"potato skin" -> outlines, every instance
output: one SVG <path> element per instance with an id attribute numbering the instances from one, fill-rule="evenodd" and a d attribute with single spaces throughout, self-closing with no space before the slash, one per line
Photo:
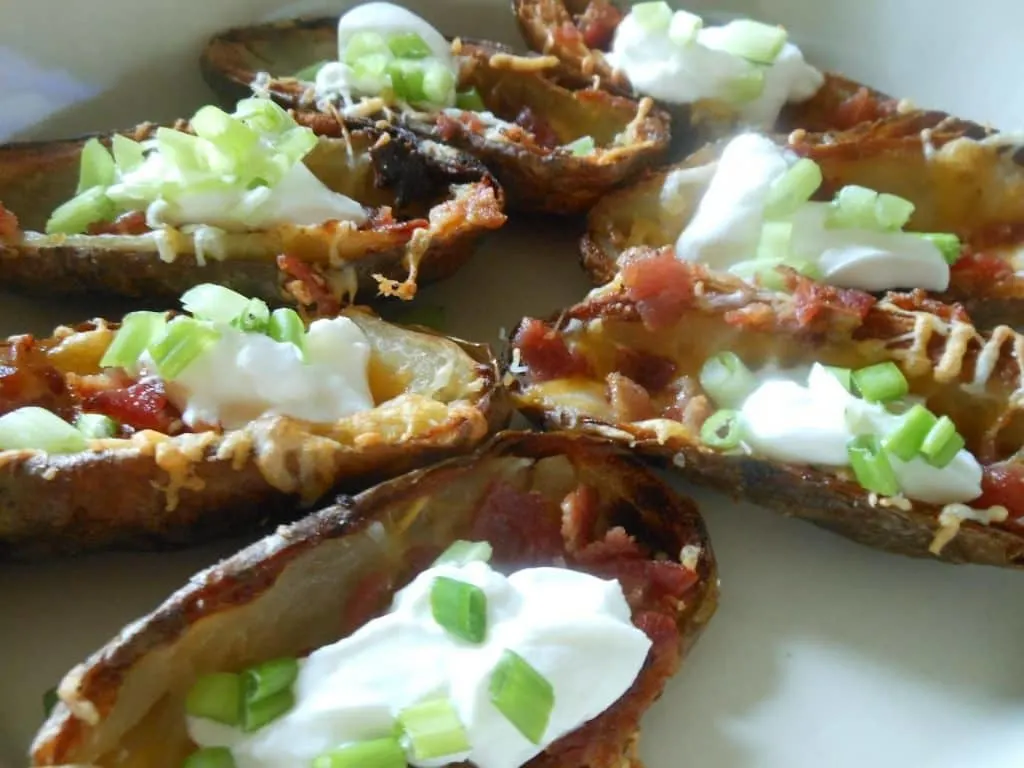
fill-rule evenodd
<path id="1" fill-rule="evenodd" d="M 691 595 L 676 611 L 681 656 L 694 644 L 716 609 L 718 593 L 717 567 L 705 526 L 692 502 L 678 495 L 632 458 L 616 450 L 608 441 L 564 434 L 504 433 L 476 453 L 404 475 L 353 497 L 345 497 L 197 575 L 148 616 L 130 626 L 66 676 L 60 687 L 61 702 L 38 733 L 31 751 L 32 765 L 90 764 L 106 766 L 158 765 L 144 756 L 158 735 L 159 756 L 173 766 L 185 721 L 176 707 L 196 674 L 239 666 L 279 655 L 294 655 L 337 639 L 337 624 L 361 579 L 385 570 L 392 590 L 415 574 L 411 552 L 425 547 L 437 551 L 467 532 L 474 505 L 494 478 L 516 478 L 551 498 L 559 498 L 538 475 L 538 464 L 546 459 L 567 460 L 577 475 L 585 478 L 621 517 L 627 533 L 673 558 L 686 547 L 698 548 L 692 567 L 699 579 Z M 592 763 L 545 753 L 529 764 L 549 768 L 615 768 L 642 765 L 636 756 L 637 722 L 596 730 L 602 740 L 593 751 L 605 760 Z M 177 720 L 157 730 L 160 718 L 144 708 L 162 706 Z M 642 702 L 643 710 L 653 702 L 656 693 Z"/>
<path id="2" fill-rule="evenodd" d="M 487 346 L 451 339 L 425 328 L 392 326 L 360 310 L 345 310 L 374 341 L 399 334 L 414 339 L 426 349 L 436 346 L 439 357 L 459 355 L 460 374 L 473 380 L 475 389 L 447 407 L 440 422 L 435 415 L 421 423 L 408 421 L 400 438 L 370 430 L 351 442 L 343 436 L 332 438 L 330 431 L 287 419 L 267 419 L 239 432 L 186 434 L 171 438 L 146 432 L 129 441 L 113 441 L 87 453 L 52 456 L 33 451 L 0 451 L 0 559 L 23 559 L 110 549 L 164 549 L 181 547 L 293 519 L 329 493 L 355 490 L 451 456 L 465 453 L 507 424 L 511 414 L 507 396 L 500 384 L 497 365 Z M 380 429 L 395 429 L 398 414 L 381 422 Z"/>
<path id="3" fill-rule="evenodd" d="M 161 259 L 151 239 L 130 240 L 112 235 L 93 237 L 0 238 L 0 285 L 34 295 L 100 294 L 173 300 L 198 281 L 215 282 L 275 304 L 291 300 L 282 287 L 285 280 L 274 259 L 284 251 L 329 268 L 327 273 L 369 300 L 377 294 L 376 274 L 402 282 L 409 273 L 407 249 L 412 229 L 369 225 L 356 232 L 343 233 L 337 222 L 329 222 L 318 228 L 280 227 L 263 232 L 225 234 L 227 258 L 207 257 L 201 266 L 189 245 L 170 262 Z M 420 261 L 419 278 L 428 283 L 451 275 L 470 257 L 480 235 L 504 224 L 504 192 L 484 167 L 468 155 L 421 140 L 395 126 L 385 130 L 367 124 L 346 139 L 371 158 L 366 169 L 351 172 L 345 191 L 367 205 L 392 207 L 397 222 L 430 219 L 429 240 Z M 22 229 L 41 231 L 52 209 L 74 194 L 81 148 L 87 137 L 60 141 L 12 143 L 0 147 L 0 203 L 17 216 Z M 338 160 L 344 158 L 344 143 L 320 147 L 307 160 L 332 177 L 342 173 Z M 122 133 L 140 141 L 152 137 L 157 126 L 147 123 Z M 187 123 L 180 121 L 174 126 L 187 131 Z"/>
<path id="4" fill-rule="evenodd" d="M 576 157 L 564 150 L 547 148 L 526 137 L 518 139 L 489 137 L 456 120 L 445 121 L 445 129 L 439 129 L 437 120 L 400 112 L 393 116 L 403 126 L 422 136 L 454 146 L 478 158 L 492 171 L 507 193 L 510 209 L 565 215 L 585 212 L 601 195 L 665 158 L 670 139 L 669 116 L 649 102 L 643 103 L 598 89 L 569 90 L 557 84 L 549 66 L 533 68 L 543 60 L 513 56 L 513 50 L 494 42 L 460 39 L 454 46 L 464 61 L 461 83 L 495 95 L 506 113 L 515 114 L 525 105 L 577 136 L 593 135 L 600 145 L 630 126 L 631 140 L 620 148 L 600 148 L 590 156 Z M 229 30 L 214 37 L 204 50 L 201 62 L 204 77 L 225 104 L 246 94 L 259 71 L 270 69 L 271 79 L 262 85 L 282 105 L 305 111 L 316 106 L 305 84 L 285 76 L 319 60 L 336 57 L 336 17 L 279 22 Z M 325 124 L 314 118 L 305 121 L 320 132 Z M 363 124 L 354 118 L 349 125 Z"/>

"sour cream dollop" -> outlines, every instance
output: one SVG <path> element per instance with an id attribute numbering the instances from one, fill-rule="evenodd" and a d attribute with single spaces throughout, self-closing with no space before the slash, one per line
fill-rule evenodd
<path id="1" fill-rule="evenodd" d="M 755 258 L 765 218 L 765 208 L 772 186 L 798 159 L 795 154 L 760 134 L 745 133 L 729 141 L 716 165 L 714 174 L 693 216 L 676 241 L 676 256 L 682 260 L 705 263 L 714 269 L 723 271 Z M 824 282 L 837 286 L 872 291 L 902 288 L 921 288 L 934 291 L 946 291 L 950 278 L 949 266 L 939 249 L 931 242 L 912 233 L 875 231 L 857 228 L 826 228 L 829 204 L 807 203 L 788 219 L 793 226 L 790 257 L 816 265 Z"/>
<path id="2" fill-rule="evenodd" d="M 772 378 L 764 381 L 746 398 L 739 412 L 744 441 L 755 455 L 778 462 L 834 467 L 849 467 L 847 444 L 857 436 L 864 434 L 886 434 L 900 424 L 900 416 L 889 412 L 884 406 L 855 397 L 823 366 L 815 363 L 808 376 L 806 386 L 787 378 Z M 902 493 L 908 498 L 934 504 L 946 504 L 973 500 L 981 495 L 982 468 L 974 456 L 966 450 L 960 450 L 951 463 L 940 469 L 917 457 L 908 462 L 888 456 Z"/>
<path id="3" fill-rule="evenodd" d="M 420 573 L 409 586 L 397 593 L 389 613 L 364 625 L 351 636 L 317 650 L 303 661 L 294 688 L 296 704 L 285 716 L 252 734 L 206 720 L 188 718 L 190 738 L 201 747 L 229 746 L 238 768 L 288 768 L 310 764 L 315 757 L 350 743 L 391 736 L 397 714 L 404 707 L 443 695 L 451 699 L 471 743 L 470 751 L 425 761 L 407 757 L 413 766 L 439 766 L 467 760 L 480 768 L 519 768 L 560 737 L 602 713 L 626 691 L 638 675 L 651 644 L 647 636 L 630 622 L 630 611 L 619 583 L 568 569 L 545 567 L 523 569 L 506 577 L 480 561 L 461 566 L 441 565 Z M 555 690 L 554 707 L 541 744 L 530 743 L 489 701 L 489 679 L 505 649 L 515 651 L 550 682 Z M 478 585 L 487 596 L 487 637 L 481 645 L 472 645 L 452 638 L 433 619 L 430 601 L 432 584 L 439 575 Z"/>
<path id="4" fill-rule="evenodd" d="M 220 338 L 199 356 L 172 381 L 166 382 L 168 397 L 182 412 L 182 419 L 187 425 L 218 424 L 225 429 L 238 429 L 266 414 L 279 414 L 318 423 L 329 423 L 375 407 L 368 380 L 370 345 L 363 331 L 349 317 L 315 320 L 306 333 L 304 362 L 294 344 L 278 342 L 261 333 L 248 333 L 226 326 L 219 326 Z M 152 361 L 146 353 L 141 362 L 143 370 L 151 369 Z"/>
<path id="5" fill-rule="evenodd" d="M 636 91 L 670 103 L 687 104 L 706 99 L 728 100 L 734 83 L 750 73 L 756 65 L 720 48 L 728 26 L 703 28 L 699 31 L 695 40 L 683 45 L 671 40 L 668 30 L 656 31 L 645 29 L 631 11 L 618 26 L 611 50 L 606 56 L 611 66 L 625 74 Z M 787 42 L 773 63 L 764 68 L 764 88 L 758 97 L 745 103 L 737 104 L 742 120 L 748 124 L 766 127 L 774 124 L 784 104 L 805 101 L 818 92 L 825 80 L 822 72 L 807 64 L 798 46 Z"/>

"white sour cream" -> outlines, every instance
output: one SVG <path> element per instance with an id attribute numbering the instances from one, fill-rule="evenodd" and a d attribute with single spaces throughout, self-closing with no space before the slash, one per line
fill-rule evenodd
<path id="1" fill-rule="evenodd" d="M 691 220 L 683 230 L 676 243 L 676 256 L 682 260 L 706 263 L 714 269 L 725 270 L 755 257 L 764 221 L 765 204 L 772 186 L 797 159 L 796 155 L 762 135 L 748 133 L 738 136 L 727 144 L 715 167 L 714 174 Z M 829 204 L 808 203 L 788 220 L 794 225 L 790 256 L 818 266 L 824 282 L 842 287 L 873 291 L 908 288 L 943 291 L 948 288 L 950 276 L 949 266 L 935 245 L 911 233 L 885 232 L 851 228 L 826 228 Z"/>
<path id="2" fill-rule="evenodd" d="M 306 363 L 301 359 L 295 345 L 278 342 L 263 334 L 247 333 L 225 326 L 218 327 L 221 337 L 172 381 L 166 382 L 168 397 L 182 412 L 182 419 L 187 425 L 218 424 L 225 429 L 237 429 L 266 414 L 279 414 L 318 423 L 331 423 L 355 413 L 372 409 L 374 404 L 368 381 L 369 344 L 362 330 L 350 318 L 338 317 L 313 321 L 306 336 Z M 141 362 L 143 369 L 152 370 L 152 361 L 146 353 Z"/>
<path id="3" fill-rule="evenodd" d="M 724 26 L 701 29 L 692 43 L 681 45 L 671 40 L 667 31 L 655 32 L 645 30 L 630 12 L 617 27 L 611 52 L 606 55 L 611 66 L 625 74 L 637 92 L 671 103 L 687 104 L 706 99 L 726 99 L 732 83 L 748 74 L 756 65 L 720 49 Z M 785 103 L 806 101 L 816 93 L 825 81 L 822 73 L 806 63 L 799 48 L 787 42 L 774 63 L 766 68 L 763 92 L 755 99 L 737 106 L 743 122 L 762 127 L 772 126 Z"/>
<path id="4" fill-rule="evenodd" d="M 900 423 L 900 416 L 890 413 L 881 404 L 869 403 L 850 394 L 835 377 L 822 366 L 817 364 L 812 367 L 805 386 L 788 379 L 768 379 L 751 393 L 739 411 L 744 441 L 755 455 L 774 461 L 832 467 L 849 467 L 847 445 L 854 437 L 864 434 L 886 434 Z M 969 501 L 981 495 L 982 468 L 971 453 L 962 449 L 950 464 L 940 470 L 918 457 L 906 463 L 891 455 L 890 460 L 902 493 L 909 498 L 927 503 L 944 504 Z"/>
<path id="5" fill-rule="evenodd" d="M 349 743 L 392 735 L 396 715 L 405 707 L 434 697 L 449 697 L 469 737 L 470 751 L 427 761 L 408 760 L 413 766 L 441 766 L 466 760 L 481 768 L 519 768 L 557 739 L 605 711 L 630 687 L 640 670 L 652 643 L 633 623 L 620 584 L 572 570 L 548 567 L 523 569 L 506 577 L 480 561 L 463 566 L 442 565 L 425 571 L 396 595 L 391 610 L 337 643 L 320 648 L 303 661 L 295 687 L 296 705 L 288 714 L 251 735 L 207 720 L 188 718 L 189 735 L 200 747 L 225 746 L 231 748 L 237 768 L 289 768 L 306 765 L 319 755 Z M 530 743 L 490 702 L 488 688 L 491 673 L 506 648 L 518 653 L 554 686 L 555 704 L 541 744 Z M 485 642 L 477 646 L 451 638 L 433 619 L 430 604 L 431 586 L 439 575 L 478 585 L 487 595 L 487 633 Z"/>

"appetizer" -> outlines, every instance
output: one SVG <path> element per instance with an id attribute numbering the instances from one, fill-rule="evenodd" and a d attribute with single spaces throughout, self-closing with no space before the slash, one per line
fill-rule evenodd
<path id="1" fill-rule="evenodd" d="M 689 148 L 733 132 L 737 124 L 753 127 L 820 131 L 843 130 L 911 107 L 836 74 L 824 74 L 808 64 L 782 28 L 740 18 L 719 26 L 705 27 L 702 17 L 684 10 L 674 10 L 665 2 L 639 2 L 624 13 L 609 0 L 512 0 L 525 41 L 534 50 L 560 59 L 562 79 L 580 86 L 597 81 L 601 86 L 626 95 L 653 97 L 674 115 L 673 130 L 678 143 Z"/>
<path id="2" fill-rule="evenodd" d="M 289 515 L 340 488 L 366 485 L 449 455 L 466 452 L 506 423 L 509 412 L 494 362 L 486 348 L 450 339 L 430 331 L 391 325 L 356 307 L 306 324 L 292 308 L 269 309 L 266 303 L 213 284 L 200 284 L 182 295 L 183 314 L 133 311 L 119 325 L 99 320 L 73 328 L 59 327 L 49 339 L 15 335 L 0 346 L 0 558 L 116 547 L 174 546 L 255 527 L 260 522 Z"/>
<path id="3" fill-rule="evenodd" d="M 547 425 L 601 435 L 668 462 L 688 477 L 814 523 L 871 546 L 904 554 L 1011 567 L 1024 567 L 1024 472 L 1019 393 L 1024 382 L 1021 364 L 1024 338 L 1005 325 L 986 333 L 976 329 L 960 307 L 939 304 L 919 292 L 877 299 L 863 292 L 817 284 L 790 270 L 791 293 L 763 290 L 735 277 L 676 259 L 671 250 L 638 249 L 626 256 L 620 276 L 550 322 L 527 318 L 515 332 L 510 370 L 517 403 L 528 416 Z"/>
<path id="4" fill-rule="evenodd" d="M 604 193 L 662 159 L 669 143 L 669 119 L 647 99 L 636 101 L 595 89 L 572 91 L 559 86 L 550 74 L 559 61 L 551 57 L 520 56 L 497 44 L 459 40 L 449 43 L 431 24 L 406 9 L 386 2 L 370 2 L 353 8 L 341 17 L 296 21 L 229 30 L 213 39 L 203 53 L 202 66 L 207 80 L 226 101 L 255 89 L 290 107 L 342 115 L 351 122 L 360 118 L 390 119 L 423 136 L 459 147 L 481 159 L 494 173 L 507 192 L 510 207 L 560 214 L 584 212 Z M 313 120 L 310 124 L 320 133 L 323 124 L 337 132 L 339 123 Z"/>
<path id="5" fill-rule="evenodd" d="M 298 259 L 325 278 L 336 296 L 351 299 L 358 288 L 375 294 L 378 282 L 404 299 L 414 295 L 417 278 L 436 279 L 455 271 L 470 254 L 477 236 L 504 224 L 503 194 L 488 172 L 470 156 L 393 128 L 366 127 L 342 133 L 341 138 L 319 138 L 269 99 L 251 98 L 240 101 L 232 115 L 210 105 L 199 110 L 190 123 L 160 128 L 146 123 L 132 132 L 85 140 L 11 144 L 0 149 L 0 286 L 48 294 L 103 293 L 154 298 L 175 298 L 197 282 L 209 280 L 276 304 L 284 299 L 276 258 L 280 253 Z"/>
<path id="6" fill-rule="evenodd" d="M 893 289 L 924 289 L 946 301 L 962 301 L 979 325 L 1024 323 L 1024 280 L 1019 279 L 1019 250 L 1024 241 L 1024 170 L 1001 135 L 978 137 L 971 124 L 924 114 L 880 123 L 868 128 L 827 136 L 797 132 L 786 138 L 748 132 L 699 151 L 684 162 L 649 174 L 634 185 L 612 193 L 591 210 L 581 247 L 584 266 L 599 283 L 612 279 L 625 253 L 635 246 L 662 247 L 673 244 L 677 259 L 701 263 L 777 290 L 784 286 L 778 267 L 790 267 L 814 279 L 841 287 L 877 292 Z"/>
<path id="7" fill-rule="evenodd" d="M 615 768 L 641 765 L 636 753 L 641 715 L 653 704 L 716 609 L 717 579 L 713 553 L 697 510 L 634 460 L 609 449 L 606 443 L 562 435 L 508 433 L 474 456 L 457 459 L 392 480 L 309 516 L 191 578 L 189 583 L 70 672 L 59 686 L 59 701 L 31 747 L 32 766 L 86 764 L 111 768 L 314 766 L 321 768 L 475 765 L 484 768 Z"/>

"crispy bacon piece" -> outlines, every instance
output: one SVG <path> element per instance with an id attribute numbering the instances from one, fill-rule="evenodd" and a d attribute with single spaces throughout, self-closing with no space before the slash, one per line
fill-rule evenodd
<path id="1" fill-rule="evenodd" d="M 988 286 L 1012 278 L 1014 274 L 1013 268 L 1009 261 L 995 254 L 984 251 L 974 251 L 964 255 L 950 268 L 953 276 Z"/>
<path id="2" fill-rule="evenodd" d="M 335 316 L 340 312 L 341 306 L 340 302 L 330 289 L 324 277 L 316 272 L 312 266 L 296 257 L 281 253 L 277 258 L 278 268 L 287 276 L 294 278 L 286 287 L 299 302 L 306 306 L 314 306 L 316 315 L 327 317 Z"/>
<path id="3" fill-rule="evenodd" d="M 682 310 L 693 302 L 694 277 L 692 268 L 676 258 L 672 248 L 665 248 L 653 253 L 641 251 L 627 252 L 622 259 L 621 274 L 628 298 L 636 303 L 638 311 L 645 325 L 652 330 L 669 327 L 679 320 Z"/>
<path id="4" fill-rule="evenodd" d="M 854 326 L 861 324 L 871 309 L 877 302 L 875 298 L 869 294 L 855 289 L 845 289 L 819 283 L 792 272 L 790 279 L 795 288 L 793 295 L 795 310 L 795 319 L 800 328 L 809 328 L 818 319 L 824 319 L 830 315 L 847 316 Z"/>
<path id="5" fill-rule="evenodd" d="M 576 554 L 584 548 L 590 540 L 597 523 L 598 515 L 599 496 L 597 490 L 587 484 L 581 484 L 564 498 L 561 505 L 562 509 L 562 522 L 561 531 L 566 550 L 571 554 Z"/>
<path id="6" fill-rule="evenodd" d="M 982 495 L 970 505 L 981 510 L 996 506 L 1004 506 L 1009 512 L 1009 520 L 1024 526 L 1024 465 L 1017 461 L 1010 460 L 985 466 L 982 481 Z"/>
<path id="7" fill-rule="evenodd" d="M 612 406 L 616 423 L 631 423 L 653 418 L 658 414 L 647 390 L 623 374 L 616 372 L 611 372 L 606 378 L 606 386 L 607 396 Z"/>
<path id="8" fill-rule="evenodd" d="M 496 482 L 489 490 L 481 508 L 477 515 L 470 538 L 479 541 L 500 542 L 502 557 L 520 567 L 552 560 L 563 553 L 564 547 L 559 519 L 550 513 L 550 501 L 540 493 L 521 491 L 506 482 Z"/>
<path id="9" fill-rule="evenodd" d="M 512 343 L 519 349 L 523 364 L 527 367 L 533 380 L 539 381 L 588 375 L 589 365 L 585 359 L 568 348 L 563 338 L 555 331 L 540 320 L 531 318 L 524 321 L 519 327 Z"/>
<path id="10" fill-rule="evenodd" d="M 110 234 L 117 235 L 141 235 L 151 230 L 146 221 L 146 213 L 142 211 L 133 211 L 121 215 L 111 222 L 97 222 L 89 225 L 87 234 L 94 235 Z"/>
<path id="11" fill-rule="evenodd" d="M 463 128 L 467 128 L 471 133 L 478 134 L 484 132 L 487 126 L 473 111 L 463 111 L 457 118 L 441 112 L 436 119 L 436 126 L 441 140 L 447 142 L 459 135 Z"/>
<path id="12" fill-rule="evenodd" d="M 548 121 L 534 111 L 528 106 L 524 106 L 518 114 L 514 122 L 532 135 L 535 142 L 540 146 L 551 149 L 558 147 L 561 143 L 557 134 Z"/>
<path id="13" fill-rule="evenodd" d="M 66 417 L 73 409 L 63 375 L 47 361 L 44 352 L 40 350 L 34 337 L 30 335 L 23 335 L 13 339 L 6 355 L 0 356 L 0 415 L 18 408 L 31 405 L 46 408 Z"/>
<path id="14" fill-rule="evenodd" d="M 623 13 L 608 0 L 591 0 L 584 12 L 576 21 L 584 42 L 588 48 L 598 50 L 606 50 L 610 49 L 616 30 L 623 18 Z"/>
<path id="15" fill-rule="evenodd" d="M 616 369 L 631 380 L 650 392 L 659 392 L 671 383 L 676 374 L 677 367 L 674 361 L 669 358 L 642 351 L 626 348 L 619 348 L 617 355 Z"/>
<path id="16" fill-rule="evenodd" d="M 20 238 L 20 228 L 18 220 L 15 214 L 7 209 L 0 203 L 0 241 L 9 240 L 14 240 Z"/>
<path id="17" fill-rule="evenodd" d="M 84 411 L 105 414 L 119 423 L 137 430 L 154 430 L 166 434 L 170 434 L 174 425 L 180 421 L 180 414 L 167 397 L 163 381 L 155 378 L 146 378 L 122 388 L 99 391 L 82 399 L 82 407 Z"/>
<path id="18" fill-rule="evenodd" d="M 714 411 L 714 407 L 708 398 L 703 392 L 697 380 L 690 376 L 683 376 L 673 384 L 676 394 L 674 401 L 666 409 L 662 417 L 680 422 L 694 434 L 698 434 L 701 427 Z"/>
<path id="19" fill-rule="evenodd" d="M 846 130 L 862 123 L 875 121 L 892 113 L 893 109 L 888 102 L 881 102 L 873 96 L 868 88 L 862 86 L 857 92 L 839 104 L 832 119 L 837 130 Z"/>

